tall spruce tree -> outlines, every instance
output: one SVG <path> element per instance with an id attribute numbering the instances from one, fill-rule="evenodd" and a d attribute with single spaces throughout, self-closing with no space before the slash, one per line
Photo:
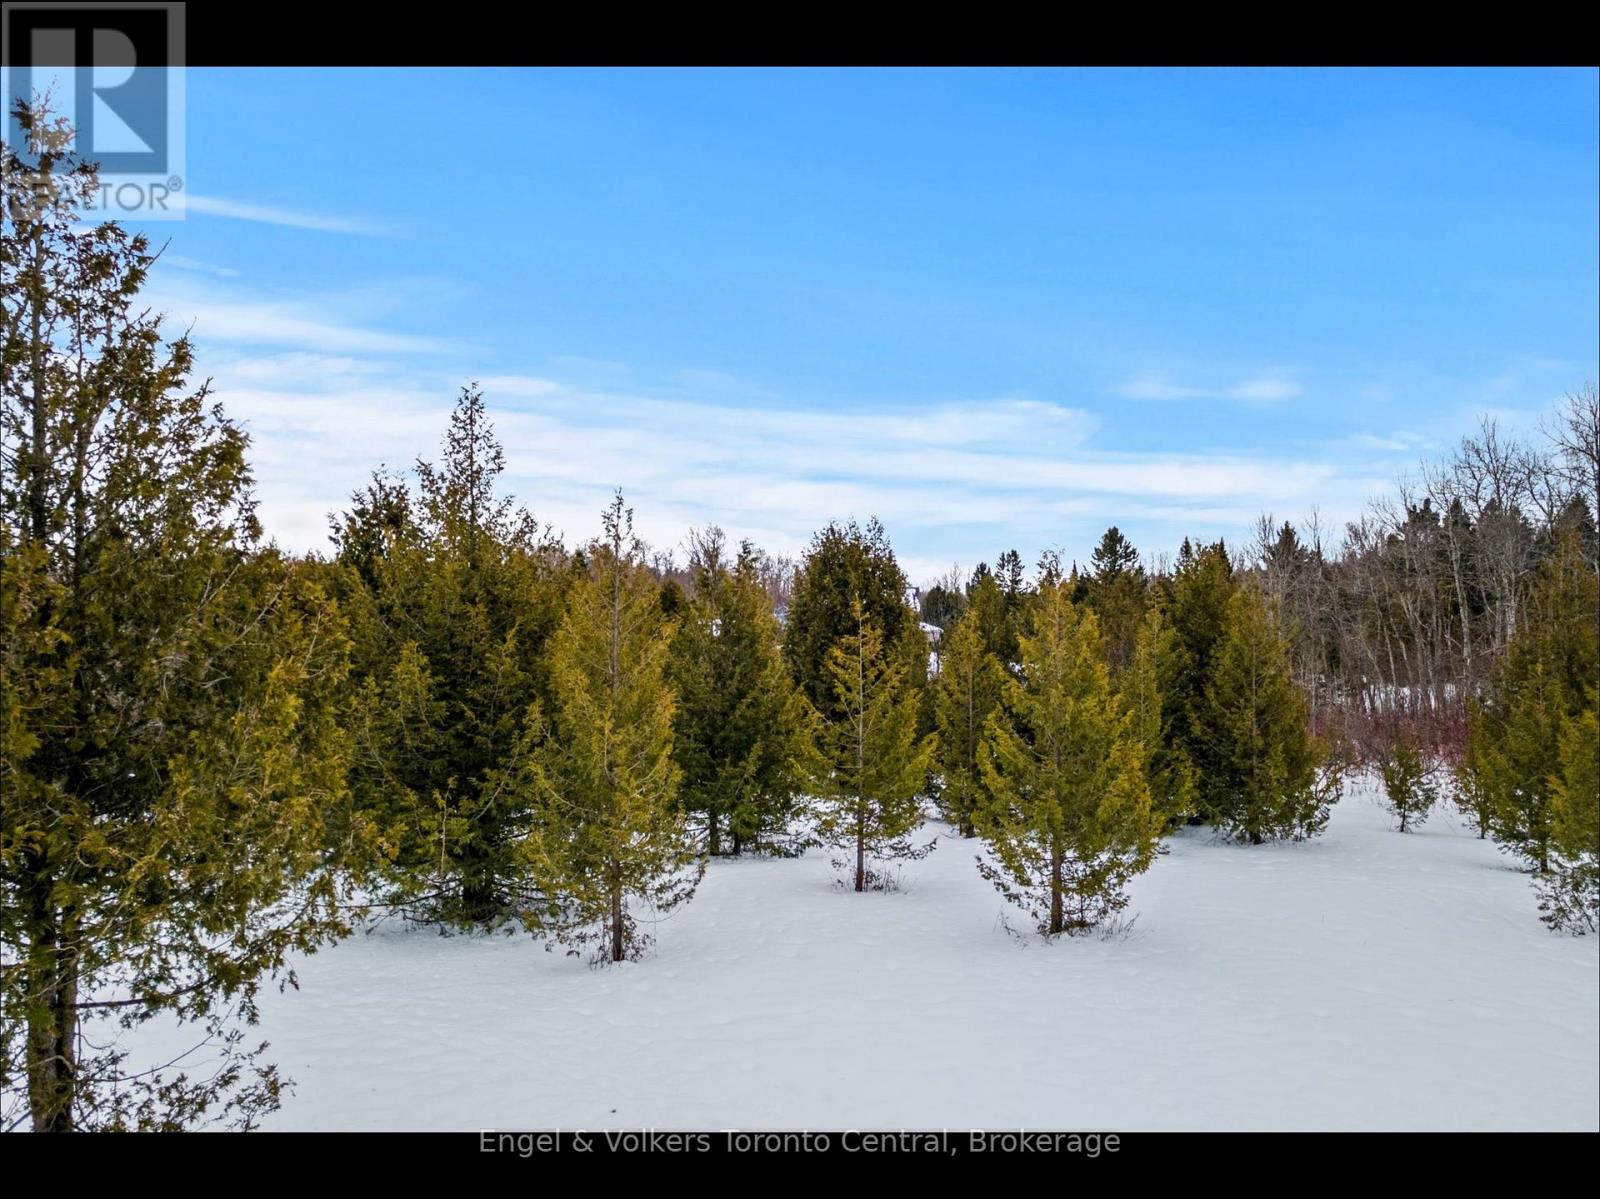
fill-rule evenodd
<path id="1" fill-rule="evenodd" d="M 998 660 L 985 648 L 976 619 L 970 615 L 957 620 L 942 636 L 939 671 L 931 684 L 938 744 L 937 762 L 941 776 L 940 807 L 946 819 L 965 837 L 975 836 L 974 815 L 983 784 L 979 766 L 981 746 L 988 718 L 998 705 L 1006 674 Z"/>
<path id="2" fill-rule="evenodd" d="M 691 898 L 706 863 L 679 802 L 680 771 L 673 761 L 674 694 L 666 678 L 673 628 L 661 613 L 658 586 L 643 561 L 643 546 L 633 534 L 632 515 L 619 494 L 603 515 L 604 535 L 586 553 L 588 568 L 570 588 L 565 614 L 550 647 L 551 694 L 548 716 L 530 720 L 523 757 L 506 788 L 526 798 L 531 810 L 530 833 L 521 845 L 544 898 L 538 916 L 556 937 L 576 944 L 598 939 L 602 958 L 616 963 L 642 954 L 653 938 L 640 927 L 638 908 L 662 915 Z"/>
<path id="3" fill-rule="evenodd" d="M 932 849 L 934 842 L 919 847 L 910 838 L 923 821 L 921 798 L 937 748 L 937 736 L 918 737 L 918 694 L 908 683 L 903 655 L 891 652 L 860 598 L 850 603 L 855 626 L 831 647 L 825 665 L 833 693 L 825 739 L 829 760 L 819 805 L 819 829 L 825 842 L 852 851 L 852 860 L 835 862 L 836 867 L 849 867 L 856 892 L 885 884 L 887 878 L 871 864 L 920 858 Z"/>
<path id="4" fill-rule="evenodd" d="M 138 298 L 154 257 L 145 238 L 111 223 L 83 224 L 99 181 L 94 167 L 74 156 L 72 129 L 44 108 L 16 106 L 23 143 L 4 145 L 0 278 L 4 325 L 0 378 L 0 815 L 0 1075 L 0 1124 L 46 1131 L 182 1127 L 220 1120 L 247 1128 L 277 1105 L 281 1080 L 241 1039 L 263 981 L 284 970 L 288 956 L 348 931 L 342 903 L 365 850 L 346 818 L 346 739 L 337 720 L 348 649 L 343 621 L 310 569 L 259 543 L 243 432 L 190 374 L 193 353 L 186 336 L 171 340 Z M 147 1067 L 118 1046 L 116 1033 L 160 1014 L 191 1026 L 208 1068 Z"/>
<path id="5" fill-rule="evenodd" d="M 693 598 L 682 603 L 667 673 L 678 698 L 674 730 L 674 755 L 683 776 L 680 797 L 685 808 L 704 821 L 707 849 L 712 856 L 749 848 L 785 852 L 797 847 L 789 832 L 816 767 L 814 713 L 794 683 L 781 653 L 780 631 L 761 577 L 758 551 L 745 541 L 730 565 L 722 532 L 714 527 L 694 539 L 689 567 Z"/>
<path id="6" fill-rule="evenodd" d="M 1211 676 L 1205 691 L 1205 726 L 1214 739 L 1207 760 L 1211 775 L 1200 792 L 1206 815 L 1225 837 L 1255 844 L 1282 838 L 1302 839 L 1323 830 L 1338 781 L 1334 774 L 1318 778 L 1323 755 L 1310 730 L 1307 700 L 1293 681 L 1285 639 L 1264 599 L 1251 587 L 1239 587 L 1227 603 L 1225 631 L 1212 660 Z"/>
<path id="7" fill-rule="evenodd" d="M 1136 734 L 1134 715 L 1120 703 L 1104 663 L 1095 614 L 1073 604 L 1064 586 L 1049 583 L 1039 588 L 1021 644 L 1022 678 L 1007 680 L 1001 709 L 991 717 L 979 760 L 986 787 L 975 820 L 993 858 L 979 858 L 980 870 L 1004 896 L 1030 913 L 1046 936 L 1089 929 L 1126 905 L 1125 883 L 1148 867 L 1155 854 L 1164 816 L 1152 803 L 1146 768 L 1146 750 Z"/>
<path id="8" fill-rule="evenodd" d="M 561 548 L 527 511 L 495 493 L 505 463 L 479 388 L 461 390 L 438 465 L 419 461 L 414 497 L 400 480 L 379 474 L 334 528 L 339 557 L 362 581 L 347 588 L 346 599 L 356 629 L 358 673 L 349 724 L 356 743 L 351 781 L 363 808 L 382 828 L 392 857 L 388 900 L 426 918 L 463 926 L 486 925 L 525 909 L 532 895 L 526 863 L 518 847 L 529 821 L 526 804 L 501 783 L 527 750 L 523 734 L 526 712 L 546 692 L 545 644 L 559 617 L 567 573 Z"/>

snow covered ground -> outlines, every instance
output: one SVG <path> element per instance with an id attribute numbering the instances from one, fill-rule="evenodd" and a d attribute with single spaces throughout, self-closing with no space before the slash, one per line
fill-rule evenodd
<path id="1" fill-rule="evenodd" d="M 387 925 L 302 962 L 300 991 L 266 996 L 261 1032 L 296 1091 L 266 1127 L 309 1129 L 639 1128 L 1596 1129 L 1600 1121 L 1600 943 L 1546 932 L 1527 878 L 1443 808 L 1416 834 L 1399 835 L 1371 789 L 1346 795 L 1322 838 L 1306 844 L 1231 848 L 1189 829 L 1134 887 L 1132 930 L 1121 936 L 1043 942 L 1006 933 L 1023 922 L 975 872 L 972 845 L 946 833 L 933 856 L 904 867 L 902 892 L 859 895 L 835 888 L 826 856 L 713 863 L 695 900 L 658 926 L 654 956 L 619 968 L 593 969 L 525 937 L 444 936 Z"/>

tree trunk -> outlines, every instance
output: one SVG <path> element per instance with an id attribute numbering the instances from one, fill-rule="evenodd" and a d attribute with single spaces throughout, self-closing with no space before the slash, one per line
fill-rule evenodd
<path id="1" fill-rule="evenodd" d="M 708 849 L 709 856 L 716 857 L 720 852 L 720 827 L 717 813 L 713 810 L 708 813 L 709 822 Z"/>
<path id="2" fill-rule="evenodd" d="M 858 893 L 864 891 L 865 870 L 864 866 L 865 858 L 865 831 L 864 816 L 858 810 L 857 823 L 856 852 L 855 889 Z"/>
<path id="3" fill-rule="evenodd" d="M 1049 922 L 1049 931 L 1051 935 L 1059 935 L 1064 929 L 1063 891 L 1064 887 L 1062 876 L 1062 854 L 1060 848 L 1053 848 L 1051 858 L 1051 902 Z"/>
<path id="4" fill-rule="evenodd" d="M 31 915 L 32 932 L 27 973 L 27 1076 L 33 1127 L 35 1132 L 71 1132 L 74 1128 L 76 1009 L 78 978 L 77 950 L 68 947 L 69 940 L 50 901 L 50 880 L 41 873 L 34 876 Z"/>
<path id="5" fill-rule="evenodd" d="M 624 920 L 624 911 L 622 889 L 620 879 L 620 865 L 614 864 L 612 872 L 611 899 L 611 961 L 620 962 L 625 961 Z"/>
<path id="6" fill-rule="evenodd" d="M 484 847 L 475 839 L 482 831 L 474 829 L 474 834 L 461 849 L 461 916 L 468 922 L 486 924 L 492 921 L 498 913 L 494 874 Z"/>

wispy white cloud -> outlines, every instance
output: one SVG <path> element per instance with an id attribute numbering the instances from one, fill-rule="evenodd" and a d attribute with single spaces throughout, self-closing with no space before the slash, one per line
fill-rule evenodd
<path id="1" fill-rule="evenodd" d="M 236 269 L 195 259 L 187 256 L 163 252 L 159 261 L 166 266 L 221 278 L 236 278 L 241 273 Z"/>
<path id="2" fill-rule="evenodd" d="M 462 348 L 454 342 L 431 335 L 387 330 L 350 314 L 348 307 L 329 297 L 268 298 L 249 294 L 236 286 L 220 290 L 188 274 L 155 276 L 145 298 L 152 307 L 167 314 L 170 321 L 183 327 L 193 325 L 197 340 L 214 345 L 295 348 L 325 353 L 383 355 L 439 354 Z"/>
<path id="3" fill-rule="evenodd" d="M 1386 452 L 1405 452 L 1410 453 L 1432 448 L 1433 444 L 1430 439 L 1419 434 L 1407 431 L 1398 431 L 1387 434 L 1356 433 L 1346 439 L 1347 443 L 1357 448 Z"/>
<path id="4" fill-rule="evenodd" d="M 1301 397 L 1304 389 L 1299 383 L 1285 376 L 1268 374 L 1248 378 L 1236 383 L 1213 387 L 1178 385 L 1163 377 L 1150 375 L 1140 376 L 1126 382 L 1117 389 L 1119 395 L 1126 399 L 1169 401 L 1200 399 L 1218 399 L 1251 403 L 1268 404 Z"/>
<path id="5" fill-rule="evenodd" d="M 1088 547 L 1107 524 L 1117 523 L 1157 551 L 1183 537 L 1241 533 L 1260 509 L 1302 513 L 1317 503 L 1353 514 L 1361 499 L 1337 465 L 1324 461 L 1232 454 L 1118 454 L 1095 449 L 1098 419 L 1076 408 L 1029 398 L 1004 397 L 862 411 L 659 398 L 534 375 L 499 375 L 480 379 L 508 459 L 506 486 L 571 541 L 587 538 L 614 486 L 635 506 L 641 534 L 658 547 L 677 547 L 689 528 L 714 523 L 779 553 L 799 553 L 815 529 L 830 519 L 881 517 L 914 578 L 933 577 L 955 560 L 971 563 L 1014 545 L 1030 557 L 1046 544 Z M 264 520 L 284 543 L 298 548 L 326 547 L 326 513 L 337 510 L 380 462 L 402 466 L 435 455 L 460 378 L 437 366 L 405 366 L 365 353 L 260 352 L 238 347 L 207 357 L 224 403 L 250 430 Z"/>
<path id="6" fill-rule="evenodd" d="M 385 226 L 362 219 L 239 201 L 191 193 L 186 196 L 185 205 L 188 212 L 207 216 L 326 232 L 374 236 L 390 236 L 395 232 Z"/>
<path id="7" fill-rule="evenodd" d="M 953 397 L 927 403 L 847 407 L 784 396 L 712 368 L 679 369 L 647 380 L 625 363 L 556 359 L 540 373 L 493 373 L 479 377 L 507 455 L 506 488 L 572 542 L 590 537 L 613 488 L 621 487 L 635 508 L 641 535 L 659 547 L 678 547 L 689 528 L 715 523 L 776 553 L 799 553 L 817 528 L 831 519 L 881 517 L 913 578 L 933 577 L 955 560 L 970 564 L 1013 546 L 1030 559 L 1048 545 L 1085 555 L 1105 526 L 1116 523 L 1150 553 L 1173 550 L 1183 537 L 1240 536 L 1262 509 L 1294 517 L 1317 506 L 1333 525 L 1355 514 L 1371 487 L 1373 444 L 1309 445 L 1302 450 L 1130 453 L 1102 449 L 1125 417 L 1029 395 Z M 400 323 L 437 300 L 441 284 L 425 279 L 330 294 L 270 295 L 201 272 L 158 272 L 149 299 L 179 326 L 193 326 L 201 361 L 228 411 L 247 426 L 263 521 L 280 542 L 295 549 L 327 549 L 327 520 L 380 463 L 399 468 L 436 455 L 456 392 L 486 355 L 483 348 L 404 329 Z M 1260 402 L 1291 385 L 1263 376 L 1232 387 L 1234 396 Z"/>

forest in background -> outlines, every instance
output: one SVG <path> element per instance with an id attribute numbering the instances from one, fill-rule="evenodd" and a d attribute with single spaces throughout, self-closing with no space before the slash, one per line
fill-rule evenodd
<path id="1" fill-rule="evenodd" d="M 81 219 L 97 179 L 58 118 L 23 110 L 28 146 L 6 148 L 0 460 L 0 739 L 4 1124 L 46 1130 L 252 1124 L 281 1099 L 278 1073 L 245 1038 L 261 986 L 380 910 L 443 928 L 521 930 L 598 963 L 636 959 L 650 944 L 642 919 L 689 901 L 711 857 L 830 847 L 846 889 L 894 888 L 901 865 L 930 852 L 929 813 L 982 844 L 981 871 L 1046 937 L 1106 926 L 1174 828 L 1199 823 L 1245 845 L 1317 835 L 1350 769 L 1379 771 L 1403 833 L 1445 795 L 1526 865 L 1553 928 L 1595 931 L 1597 875 L 1600 403 L 1592 384 L 1559 403 L 1537 441 L 1512 441 L 1490 422 L 1335 537 L 1265 518 L 1241 544 L 1185 544 L 1171 564 L 1147 560 L 1113 527 L 1082 566 L 1046 552 L 1030 572 L 1019 552 L 913 591 L 877 521 L 827 523 L 795 563 L 699 529 L 683 562 L 641 544 L 620 494 L 587 544 L 566 546 L 496 485 L 506 466 L 481 392 L 463 387 L 436 458 L 375 476 L 332 521 L 330 552 L 295 556 L 276 547 L 253 509 L 247 436 L 192 374 L 193 347 L 138 300 L 156 253 L 142 234 Z M 112 1033 L 165 1012 L 194 1023 L 225 1063 L 205 1076 L 129 1063 Z"/>

